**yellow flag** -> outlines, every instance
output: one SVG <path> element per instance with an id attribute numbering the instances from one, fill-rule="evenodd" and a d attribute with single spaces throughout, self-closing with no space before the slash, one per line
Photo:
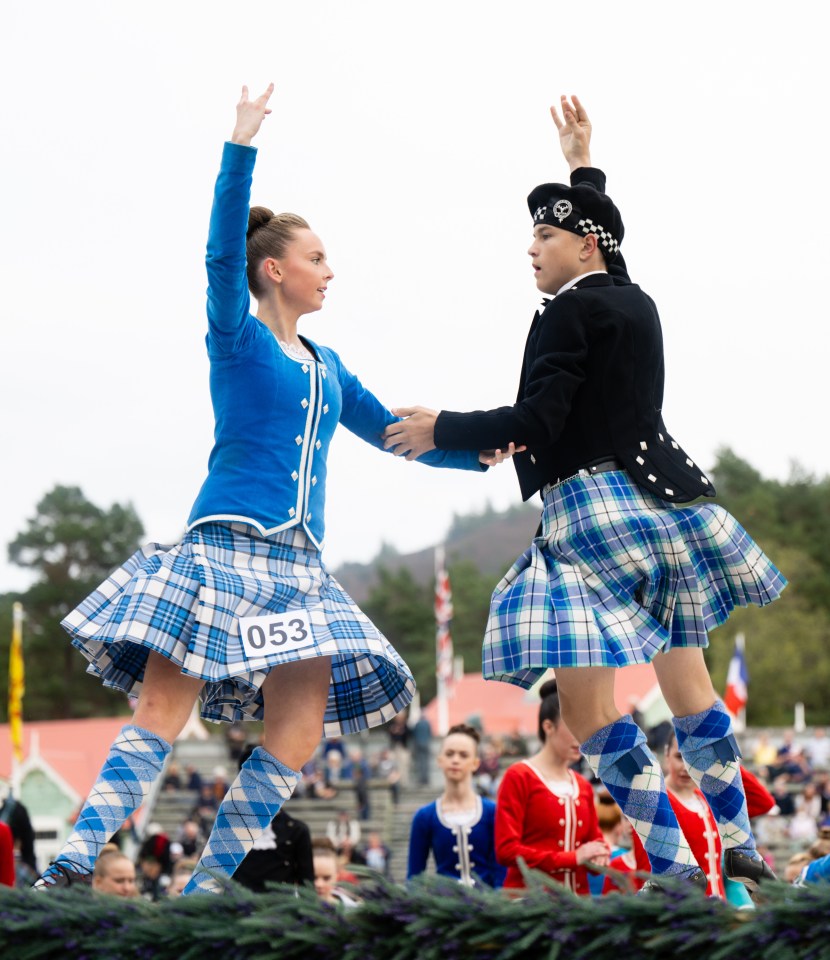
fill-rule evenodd
<path id="1" fill-rule="evenodd" d="M 24 684 L 24 666 L 22 640 L 22 622 L 23 616 L 22 605 L 16 601 L 13 605 L 13 628 L 10 652 L 9 673 L 9 695 L 8 712 L 12 745 L 15 758 L 19 763 L 23 761 L 23 735 L 22 702 L 25 689 Z"/>

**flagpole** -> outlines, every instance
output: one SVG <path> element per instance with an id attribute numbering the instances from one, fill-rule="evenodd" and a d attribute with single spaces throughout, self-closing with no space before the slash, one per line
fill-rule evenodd
<path id="1" fill-rule="evenodd" d="M 17 601 L 13 603 L 13 628 L 10 649 L 8 695 L 8 710 L 10 734 L 12 742 L 12 754 L 10 788 L 13 796 L 20 797 L 20 768 L 23 758 L 22 700 L 24 692 L 24 667 L 22 641 L 23 608 L 21 603 Z"/>
<path id="2" fill-rule="evenodd" d="M 446 626 L 441 622 L 439 610 L 439 595 L 444 568 L 445 554 L 443 546 L 438 546 L 435 551 L 436 608 L 436 663 L 437 701 L 437 731 L 439 736 L 445 736 L 449 726 L 449 709 L 446 680 L 443 659 L 444 652 L 442 648 L 443 632 Z"/>
<path id="3" fill-rule="evenodd" d="M 746 729 L 746 705 L 744 704 L 739 711 L 735 725 L 737 732 L 744 732 Z M 741 632 L 736 633 L 735 644 L 736 648 L 745 661 L 745 635 Z"/>
<path id="4" fill-rule="evenodd" d="M 736 713 L 733 725 L 735 733 L 743 733 L 746 729 L 746 704 L 744 703 Z M 739 655 L 745 663 L 745 636 L 743 632 L 738 632 L 735 637 L 735 649 L 734 653 Z"/>

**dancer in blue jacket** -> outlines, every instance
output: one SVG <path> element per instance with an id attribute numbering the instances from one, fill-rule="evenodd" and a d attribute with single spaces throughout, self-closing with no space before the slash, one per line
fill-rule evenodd
<path id="1" fill-rule="evenodd" d="M 231 140 L 225 144 L 211 214 L 207 253 L 207 344 L 216 433 L 206 479 L 196 499 L 183 540 L 171 548 L 154 544 L 139 551 L 62 622 L 104 684 L 139 697 L 134 717 L 117 738 L 67 843 L 35 886 L 45 888 L 88 882 L 99 850 L 146 797 L 199 696 L 202 717 L 212 720 L 263 719 L 264 741 L 245 762 L 220 807 L 201 860 L 184 892 L 218 891 L 293 790 L 321 736 L 350 733 L 391 720 L 412 698 L 414 684 L 407 665 L 321 564 L 323 540 L 327 453 L 338 422 L 382 451 L 381 433 L 395 419 L 343 364 L 337 353 L 298 334 L 299 317 L 321 310 L 332 275 L 321 240 L 302 218 L 248 205 L 257 150 L 250 145 L 267 113 L 273 85 L 254 101 L 244 87 Z M 478 470 L 501 461 L 511 450 L 485 453 L 433 453 L 419 459 L 431 465 Z M 252 315 L 249 288 L 259 307 Z"/>

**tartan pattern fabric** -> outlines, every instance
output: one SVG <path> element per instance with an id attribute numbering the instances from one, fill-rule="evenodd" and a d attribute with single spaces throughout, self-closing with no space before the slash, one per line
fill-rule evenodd
<path id="1" fill-rule="evenodd" d="M 100 850 L 124 823 L 127 818 L 144 802 L 152 784 L 158 776 L 171 749 L 170 744 L 156 734 L 133 725 L 126 725 L 114 741 L 96 782 L 76 821 L 74 830 L 51 866 L 45 870 L 35 887 L 48 886 L 54 883 L 61 865 L 82 874 L 91 873 Z"/>
<path id="2" fill-rule="evenodd" d="M 722 702 L 717 699 L 711 707 L 698 714 L 673 719 L 678 745 L 690 775 L 705 797 L 715 816 L 724 849 L 737 848 L 753 859 L 759 859 L 750 823 L 739 763 L 734 759 L 728 759 L 716 748 L 732 734 L 732 721 Z"/>
<path id="3" fill-rule="evenodd" d="M 203 679 L 201 716 L 210 721 L 263 718 L 261 685 L 269 670 L 281 663 L 317 656 L 332 656 L 332 676 L 323 730 L 327 736 L 347 734 L 387 722 L 411 701 L 415 683 L 405 662 L 326 569 L 304 533 L 297 528 L 265 537 L 246 524 L 205 523 L 188 532 L 179 545 L 168 547 L 151 544 L 138 551 L 62 621 L 74 644 L 90 661 L 88 669 L 108 686 L 136 696 L 140 691 L 148 652 L 157 651 L 179 665 L 186 674 Z M 315 643 L 303 649 L 278 649 L 267 660 L 253 661 L 244 654 L 238 618 L 301 609 L 308 613 Z"/>
<path id="4" fill-rule="evenodd" d="M 677 646 L 708 646 L 707 632 L 724 622 L 736 606 L 763 605 L 777 599 L 787 582 L 737 521 L 719 505 L 705 502 L 681 506 L 659 499 L 637 485 L 625 471 L 610 471 L 586 477 L 575 477 L 550 489 L 544 499 L 542 533 L 499 583 L 493 593 L 483 649 L 483 676 L 531 687 L 549 667 L 598 666 L 618 667 L 650 661 L 656 653 Z"/>
<path id="5" fill-rule="evenodd" d="M 224 888 L 220 876 L 231 876 L 262 833 L 294 790 L 301 774 L 287 767 L 259 745 L 244 763 L 219 808 L 209 837 L 196 867 L 182 893 L 219 893 Z"/>
<path id="6" fill-rule="evenodd" d="M 593 772 L 598 776 L 637 832 L 649 857 L 653 873 L 689 877 L 699 869 L 670 804 L 660 764 L 646 745 L 645 735 L 630 716 L 625 716 L 598 731 L 580 747 Z M 641 772 L 629 771 L 628 765 Z"/>

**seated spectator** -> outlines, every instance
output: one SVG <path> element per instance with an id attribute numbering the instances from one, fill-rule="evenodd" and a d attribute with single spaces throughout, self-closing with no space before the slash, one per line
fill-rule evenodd
<path id="1" fill-rule="evenodd" d="M 391 878 L 390 862 L 391 854 L 389 847 L 383 842 L 379 832 L 369 832 L 362 853 L 367 867 L 379 873 L 387 879 Z"/>
<path id="2" fill-rule="evenodd" d="M 788 832 L 790 839 L 801 845 L 806 844 L 810 844 L 818 838 L 818 828 L 816 820 L 811 817 L 805 810 L 801 809 L 795 813 L 790 821 Z"/>
<path id="3" fill-rule="evenodd" d="M 518 723 L 513 728 L 512 732 L 504 739 L 503 756 L 511 758 L 522 758 L 528 755 L 528 744 L 526 739 L 521 732 Z"/>
<path id="4" fill-rule="evenodd" d="M 788 774 L 779 774 L 773 781 L 771 788 L 771 793 L 779 810 L 779 813 L 784 817 L 792 816 L 795 811 L 795 807 L 793 794 L 790 788 L 790 778 Z"/>
<path id="5" fill-rule="evenodd" d="M 340 810 L 336 819 L 329 820 L 326 829 L 326 836 L 331 842 L 335 850 L 339 850 L 344 841 L 349 840 L 353 848 L 359 844 L 361 837 L 361 828 L 359 822 L 354 819 L 348 810 Z"/>
<path id="6" fill-rule="evenodd" d="M 189 858 L 180 860 L 174 865 L 169 886 L 167 889 L 167 897 L 173 897 L 180 896 L 188 882 L 198 862 L 196 858 Z"/>
<path id="7" fill-rule="evenodd" d="M 474 778 L 478 792 L 484 797 L 495 798 L 499 782 L 501 765 L 500 760 L 500 753 L 494 741 L 486 741 L 481 745 L 479 765 Z"/>
<path id="8" fill-rule="evenodd" d="M 295 796 L 303 796 L 313 799 L 331 799 L 337 795 L 337 790 L 327 784 L 322 764 L 318 757 L 314 755 L 301 769 L 302 777 L 295 792 Z"/>
<path id="9" fill-rule="evenodd" d="M 815 785 L 811 783 L 807 783 L 800 794 L 796 796 L 795 801 L 796 811 L 803 811 L 813 820 L 818 821 L 821 812 L 822 802 Z"/>
<path id="10" fill-rule="evenodd" d="M 215 797 L 212 785 L 203 783 L 198 796 L 197 802 L 191 813 L 190 819 L 195 820 L 199 826 L 201 832 L 207 836 L 210 832 L 218 809 L 218 803 Z"/>
<path id="11" fill-rule="evenodd" d="M 125 898 L 131 898 L 139 896 L 136 880 L 136 873 L 134 863 L 124 854 L 118 850 L 102 850 L 95 863 L 91 885 L 93 890 L 99 893 Z"/>
<path id="12" fill-rule="evenodd" d="M 323 762 L 326 785 L 333 786 L 340 778 L 341 772 L 345 758 L 345 747 L 339 737 L 330 737 L 323 741 Z"/>
<path id="13" fill-rule="evenodd" d="M 205 842 L 205 836 L 201 831 L 199 823 L 193 819 L 189 819 L 184 821 L 179 831 L 178 838 L 178 842 L 181 846 L 184 857 L 190 858 L 200 854 Z"/>
<path id="14" fill-rule="evenodd" d="M 314 887 L 321 900 L 331 904 L 341 904 L 345 906 L 355 906 L 358 901 L 337 886 L 338 878 L 338 868 L 337 855 L 331 842 L 325 837 L 313 839 L 312 844 L 314 879 Z"/>
<path id="15" fill-rule="evenodd" d="M 221 803 L 230 788 L 230 784 L 227 771 L 224 766 L 216 766 L 213 771 L 213 778 L 212 789 L 214 798 L 218 807 Z"/>
<path id="16" fill-rule="evenodd" d="M 396 806 L 399 802 L 400 796 L 400 771 L 396 760 L 389 749 L 382 749 L 378 757 L 376 767 L 373 773 L 376 778 L 382 781 L 389 786 L 393 802 Z"/>
<path id="17" fill-rule="evenodd" d="M 786 762 L 789 758 L 796 744 L 795 735 L 794 730 L 790 729 L 784 733 L 782 742 L 777 749 L 777 754 L 776 763 L 779 764 Z"/>
<path id="18" fill-rule="evenodd" d="M 812 779 L 813 771 L 803 747 L 799 744 L 794 744 L 787 760 L 784 764 L 779 763 L 778 770 L 785 773 L 789 774 L 791 782 L 796 783 L 807 783 Z"/>
<path id="19" fill-rule="evenodd" d="M 354 747 L 349 751 L 348 756 L 344 761 L 341 770 L 340 777 L 344 780 L 354 780 L 357 769 L 366 781 L 371 777 L 371 770 L 369 764 L 360 748 Z"/>
<path id="20" fill-rule="evenodd" d="M 778 752 L 775 746 L 771 742 L 767 733 L 763 732 L 758 736 L 753 753 L 753 766 L 766 770 L 768 770 L 776 765 L 778 761 Z"/>
<path id="21" fill-rule="evenodd" d="M 203 784 L 202 777 L 195 766 L 191 764 L 186 767 L 186 789 L 200 794 Z"/>
<path id="22" fill-rule="evenodd" d="M 279 811 L 270 824 L 254 842 L 253 846 L 233 875 L 233 880 L 254 892 L 264 892 L 270 884 L 286 884 L 301 886 L 314 881 L 311 838 L 308 826 L 302 821 L 291 816 L 284 809 Z"/>
<path id="23" fill-rule="evenodd" d="M 171 874 L 177 862 L 184 857 L 184 849 L 181 843 L 177 841 L 172 841 L 169 846 L 169 853 L 171 866 L 170 871 Z"/>
<path id="24" fill-rule="evenodd" d="M 169 876 L 163 872 L 161 863 L 158 858 L 150 854 L 146 854 L 139 859 L 139 875 L 137 879 L 137 883 L 140 895 L 146 899 L 156 902 L 164 896 L 169 883 Z"/>
<path id="25" fill-rule="evenodd" d="M 172 761 L 168 766 L 162 784 L 163 791 L 176 791 L 183 789 L 183 781 L 178 764 Z"/>
<path id="26" fill-rule="evenodd" d="M 240 720 L 236 720 L 227 725 L 225 732 L 229 755 L 231 761 L 235 767 L 241 766 L 243 754 L 247 745 L 247 731 L 246 724 Z"/>
<path id="27" fill-rule="evenodd" d="M 170 850 L 170 841 L 160 824 L 154 822 L 148 825 L 145 837 L 140 846 L 138 857 L 139 861 L 149 857 L 159 861 L 162 873 L 169 876 L 171 867 Z"/>
<path id="28" fill-rule="evenodd" d="M 830 770 L 830 737 L 827 736 L 824 728 L 819 727 L 814 730 L 812 736 L 806 741 L 805 748 L 811 765 L 814 770 Z"/>

